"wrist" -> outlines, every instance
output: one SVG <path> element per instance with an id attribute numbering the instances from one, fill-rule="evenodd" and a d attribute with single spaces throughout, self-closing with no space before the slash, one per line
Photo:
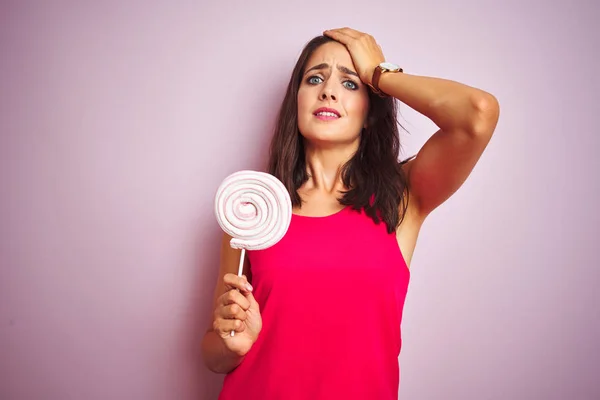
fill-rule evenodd
<path id="1" fill-rule="evenodd" d="M 204 363 L 207 368 L 213 372 L 223 374 L 229 373 L 242 363 L 245 357 L 239 355 L 227 348 L 223 339 L 214 330 L 210 330 L 205 335 L 202 341 L 201 348 L 201 352 Z"/>
<path id="2" fill-rule="evenodd" d="M 361 79 L 366 85 L 371 86 L 372 86 L 373 76 L 374 73 L 379 64 L 376 64 L 366 70 L 365 74 Z"/>
<path id="3" fill-rule="evenodd" d="M 382 62 L 373 68 L 371 78 L 371 82 L 368 83 L 368 85 L 374 92 L 382 97 L 390 96 L 381 87 L 381 81 L 386 78 L 386 75 L 391 75 L 399 72 L 403 72 L 402 68 L 395 64 L 387 62 Z"/>

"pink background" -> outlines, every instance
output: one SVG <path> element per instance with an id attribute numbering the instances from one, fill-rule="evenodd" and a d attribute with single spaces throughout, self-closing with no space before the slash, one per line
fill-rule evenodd
<path id="1" fill-rule="evenodd" d="M 304 43 L 324 29 L 348 26 L 373 34 L 389 59 L 402 65 L 410 73 L 456 79 L 496 94 L 503 109 L 497 133 L 467 184 L 426 221 L 415 254 L 403 328 L 401 399 L 600 399 L 600 318 L 598 294 L 593 292 L 600 279 L 598 117 L 600 31 L 596 24 L 600 7 L 595 1 L 466 1 L 454 2 L 314 1 L 269 1 L 257 2 L 57 2 L 2 2 L 0 13 L 0 394 L 1 400 L 215 399 L 223 377 L 205 371 L 197 348 L 211 316 L 212 291 L 217 276 L 219 231 L 212 209 L 213 196 L 220 181 L 236 169 L 262 169 L 273 121 L 293 64 Z M 403 135 L 405 157 L 416 152 L 434 130 L 433 123 L 404 106 L 401 114 L 410 134 Z M 309 294 L 298 288 L 298 301 Z"/>

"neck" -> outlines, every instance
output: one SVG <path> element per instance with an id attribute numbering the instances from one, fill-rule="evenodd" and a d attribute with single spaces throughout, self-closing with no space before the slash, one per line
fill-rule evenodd
<path id="1" fill-rule="evenodd" d="M 354 143 L 344 145 L 326 146 L 316 146 L 305 141 L 305 154 L 306 168 L 309 178 L 305 185 L 305 190 L 316 191 L 325 194 L 336 194 L 342 190 L 347 190 L 342 181 L 342 166 L 351 159 L 358 149 L 358 140 Z"/>

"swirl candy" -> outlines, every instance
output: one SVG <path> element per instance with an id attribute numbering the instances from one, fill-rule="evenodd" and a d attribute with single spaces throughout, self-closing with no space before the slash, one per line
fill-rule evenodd
<path id="1" fill-rule="evenodd" d="M 267 173 L 252 171 L 239 171 L 228 176 L 218 188 L 215 200 L 215 214 L 218 222 L 223 231 L 232 236 L 231 247 L 244 250 L 256 250 L 265 249 L 274 245 L 285 235 L 291 221 L 292 213 L 291 199 L 287 190 L 281 181 Z"/>

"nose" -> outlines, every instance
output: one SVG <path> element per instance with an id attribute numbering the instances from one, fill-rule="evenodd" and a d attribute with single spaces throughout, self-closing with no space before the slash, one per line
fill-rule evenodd
<path id="1" fill-rule="evenodd" d="M 323 92 L 321 96 L 322 101 L 323 100 L 327 100 L 329 98 L 334 101 L 336 101 L 337 100 L 335 95 L 333 94 L 329 94 L 325 92 Z"/>
<path id="2" fill-rule="evenodd" d="M 333 86 L 334 86 L 331 81 L 328 81 L 328 82 L 322 85 L 322 89 L 320 93 L 320 99 L 323 100 L 327 100 L 329 99 L 333 101 L 337 101 L 337 94 L 336 94 Z"/>

